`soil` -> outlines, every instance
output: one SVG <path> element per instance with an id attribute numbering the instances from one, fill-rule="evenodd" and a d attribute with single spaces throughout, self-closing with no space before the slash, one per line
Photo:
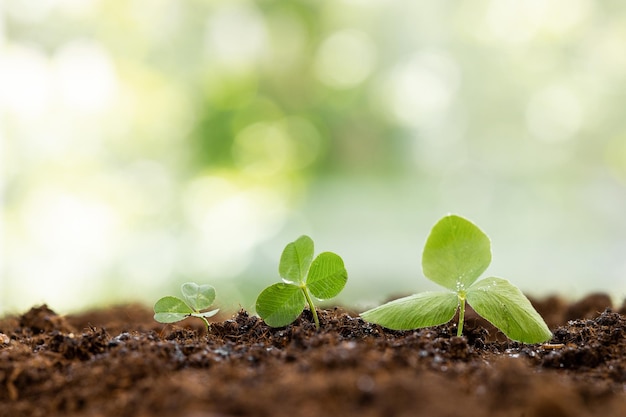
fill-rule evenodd
<path id="1" fill-rule="evenodd" d="M 35 307 L 23 315 L 0 319 L 0 416 L 172 417 L 281 416 L 489 416 L 546 417 L 585 416 L 626 417 L 626 305 L 612 309 L 610 297 L 595 293 L 571 305 L 555 297 L 533 302 L 553 330 L 554 337 L 549 344 L 526 345 L 510 341 L 471 312 L 467 314 L 464 337 L 456 337 L 455 323 L 413 331 L 391 331 L 362 321 L 355 313 L 339 308 L 319 310 L 322 329 L 317 332 L 307 309 L 295 323 L 284 328 L 269 328 L 258 318 L 241 311 L 229 319 L 221 318 L 207 331 L 199 320 L 189 319 L 179 325 L 162 325 L 153 321 L 151 310 L 143 306 L 128 305 L 76 315 L 60 316 L 45 306 Z"/>

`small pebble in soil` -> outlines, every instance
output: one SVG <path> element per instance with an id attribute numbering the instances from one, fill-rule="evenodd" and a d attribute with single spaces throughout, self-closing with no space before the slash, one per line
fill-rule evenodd
<path id="1" fill-rule="evenodd" d="M 358 389 L 363 392 L 367 393 L 371 393 L 375 388 L 376 384 L 373 378 L 368 375 L 362 375 L 357 379 L 356 384 Z"/>

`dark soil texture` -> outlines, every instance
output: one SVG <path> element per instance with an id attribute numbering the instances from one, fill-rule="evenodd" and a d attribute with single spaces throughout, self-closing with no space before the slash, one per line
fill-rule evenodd
<path id="1" fill-rule="evenodd" d="M 45 306 L 35 307 L 22 316 L 0 319 L 0 417 L 115 416 L 127 417 L 324 416 L 465 416 L 566 417 L 581 416 L 626 417 L 626 306 L 614 307 L 607 296 L 595 293 L 576 303 L 568 304 L 555 297 L 533 303 L 552 329 L 555 337 L 546 345 L 526 345 L 510 341 L 468 311 L 464 337 L 456 337 L 456 323 L 413 331 L 391 331 L 362 321 L 356 313 L 337 308 L 319 311 L 322 330 L 316 330 L 308 310 L 293 325 L 276 329 L 266 326 L 259 318 L 242 311 L 230 318 L 215 322 L 208 331 L 192 318 L 178 325 L 163 325 L 153 321 L 151 309 L 139 306 L 124 306 L 77 315 L 59 316 Z"/>

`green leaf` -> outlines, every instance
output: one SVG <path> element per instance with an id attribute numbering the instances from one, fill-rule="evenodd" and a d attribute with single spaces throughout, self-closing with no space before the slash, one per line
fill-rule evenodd
<path id="1" fill-rule="evenodd" d="M 197 313 L 192 313 L 191 315 L 195 317 L 204 318 L 209 318 L 215 315 L 219 312 L 219 309 L 215 309 L 210 311 Z"/>
<path id="2" fill-rule="evenodd" d="M 395 300 L 365 312 L 360 315 L 366 321 L 378 324 L 384 327 L 395 330 L 407 330 L 438 325 L 448 322 L 453 318 L 458 306 L 458 297 L 455 293 L 447 292 L 424 292 Z"/>
<path id="3" fill-rule="evenodd" d="M 271 327 L 283 327 L 293 322 L 302 312 L 306 302 L 304 294 L 301 288 L 293 284 L 277 283 L 268 287 L 261 292 L 257 299 L 256 306 L 256 310 L 260 317 Z"/>
<path id="4" fill-rule="evenodd" d="M 525 343 L 540 343 L 551 339 L 552 334 L 544 321 L 521 291 L 505 279 L 492 277 L 480 281 L 471 286 L 467 291 L 466 296 L 467 301 L 476 312 L 503 332 L 508 338 Z"/>
<path id="5" fill-rule="evenodd" d="M 176 297 L 171 296 L 167 296 L 160 299 L 155 303 L 154 310 L 155 312 L 154 319 L 161 323 L 173 323 L 184 319 L 193 313 L 193 310 L 182 300 Z"/>
<path id="6" fill-rule="evenodd" d="M 440 220 L 432 229 L 424 248 L 422 260 L 423 273 L 429 279 L 453 291 L 459 291 L 467 288 L 482 274 L 491 262 L 490 240 L 478 227 L 469 221 L 456 215 L 448 215 Z"/>
<path id="7" fill-rule="evenodd" d="M 182 284 L 181 291 L 186 302 L 193 310 L 198 311 L 206 309 L 210 307 L 214 301 L 216 296 L 214 287 L 207 285 L 199 285 L 193 282 L 189 282 Z"/>
<path id="8" fill-rule="evenodd" d="M 322 300 L 332 298 L 339 294 L 346 284 L 348 276 L 342 258 L 336 254 L 331 252 L 324 252 L 317 256 L 311 265 L 308 275 L 306 283 L 309 290 L 315 297 Z"/>
<path id="9" fill-rule="evenodd" d="M 287 283 L 300 283 L 304 282 L 306 276 L 312 261 L 314 253 L 314 243 L 310 237 L 303 235 L 295 241 L 288 244 L 282 253 L 279 265 L 279 274 Z"/>

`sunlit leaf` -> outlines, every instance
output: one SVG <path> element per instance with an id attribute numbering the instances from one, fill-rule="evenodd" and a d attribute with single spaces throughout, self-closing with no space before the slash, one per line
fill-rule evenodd
<path id="1" fill-rule="evenodd" d="M 440 220 L 432 229 L 424 248 L 422 260 L 423 273 L 429 279 L 449 289 L 456 291 L 469 287 L 485 270 L 491 262 L 490 240 L 479 228 L 469 221 L 456 215 L 448 215 Z"/>
<path id="2" fill-rule="evenodd" d="M 378 324 L 384 327 L 396 330 L 406 330 L 439 325 L 448 322 L 453 318 L 458 306 L 458 298 L 455 293 L 447 292 L 425 292 L 395 300 L 365 312 L 360 315 L 366 321 Z"/>
<path id="3" fill-rule="evenodd" d="M 300 283 L 304 282 L 306 276 L 312 261 L 314 254 L 314 243 L 310 237 L 303 235 L 295 241 L 288 244 L 283 251 L 280 259 L 279 268 L 279 274 L 285 281 L 295 283 Z"/>
<path id="4" fill-rule="evenodd" d="M 183 300 L 172 296 L 167 296 L 160 299 L 155 303 L 154 310 L 155 312 L 154 319 L 161 323 L 173 323 L 184 319 L 194 312 Z"/>
<path id="5" fill-rule="evenodd" d="M 214 287 L 207 285 L 199 285 L 193 282 L 182 283 L 181 290 L 184 299 L 189 306 L 196 311 L 198 311 L 209 308 L 214 301 L 216 296 Z"/>
<path id="6" fill-rule="evenodd" d="M 540 343 L 548 340 L 553 336 L 544 321 L 521 291 L 505 279 L 491 277 L 477 282 L 468 289 L 466 294 L 467 302 L 476 312 L 502 331 L 510 339 L 526 343 Z"/>
<path id="7" fill-rule="evenodd" d="M 275 327 L 284 326 L 294 321 L 302 312 L 306 303 L 308 303 L 316 326 L 319 330 L 319 320 L 312 296 L 322 299 L 330 298 L 338 294 L 343 288 L 347 280 L 347 273 L 342 260 L 338 255 L 330 252 L 322 253 L 313 261 L 314 247 L 312 239 L 307 236 L 301 236 L 295 241 L 288 244 L 282 253 L 279 266 L 279 271 L 284 283 L 275 284 L 263 290 L 257 299 L 256 307 L 258 313 L 268 325 Z"/>
<path id="8" fill-rule="evenodd" d="M 256 310 L 260 317 L 271 327 L 283 327 L 293 322 L 302 312 L 306 302 L 305 297 L 301 288 L 292 284 L 278 283 L 270 286 L 263 290 L 257 299 L 256 306 Z"/>
<path id="9" fill-rule="evenodd" d="M 339 294 L 346 284 L 348 276 L 342 258 L 336 254 L 331 252 L 324 252 L 317 256 L 311 265 L 306 282 L 308 288 L 313 295 L 319 299 L 328 299 L 334 297 Z"/>

